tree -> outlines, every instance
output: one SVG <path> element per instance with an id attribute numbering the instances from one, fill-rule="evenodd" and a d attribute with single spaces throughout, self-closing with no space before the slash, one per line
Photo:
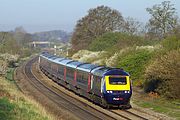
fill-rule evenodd
<path id="1" fill-rule="evenodd" d="M 152 7 L 153 8 L 148 8 L 146 9 L 147 11 L 151 16 L 150 20 L 149 18 L 149 23 L 147 24 L 148 28 L 148 33 L 155 36 L 155 37 L 162 38 L 166 36 L 166 32 L 167 33 L 171 31 L 175 28 L 177 24 L 177 20 L 178 18 L 176 14 L 176 9 L 175 9 L 173 4 L 170 3 L 170 1 L 165 1 L 160 4 L 157 4 Z"/>
<path id="2" fill-rule="evenodd" d="M 0 48 L 0 53 L 5 53 L 14 54 L 18 54 L 20 52 L 20 48 L 13 36 L 12 33 L 5 32 L 1 32 L 0 35 L 0 39 L 3 39 L 3 41 L 1 41 Z"/>
<path id="3" fill-rule="evenodd" d="M 72 41 L 72 49 L 76 51 L 82 49 L 86 49 L 91 42 L 96 38 L 99 36 L 103 35 L 104 33 L 112 31 L 117 31 L 115 30 L 121 31 L 123 27 L 123 23 L 124 21 L 122 16 L 121 13 L 116 10 L 112 10 L 112 9 L 106 6 L 99 6 L 99 7 L 92 9 L 89 10 L 87 15 L 78 21 L 75 28 L 74 33 L 73 32 L 71 43 Z"/>
<path id="4" fill-rule="evenodd" d="M 16 41 L 17 41 L 18 45 L 25 47 L 27 45 L 28 45 L 29 42 L 32 42 L 32 35 L 27 33 L 26 32 L 24 28 L 22 27 L 16 27 L 14 33 L 13 31 L 13 36 Z"/>
<path id="5" fill-rule="evenodd" d="M 17 33 L 26 33 L 25 29 L 21 26 L 17 27 L 16 27 L 14 32 Z"/>
<path id="6" fill-rule="evenodd" d="M 136 35 L 140 34 L 140 32 L 142 25 L 141 24 L 143 23 L 141 23 L 135 19 L 130 17 L 128 17 L 125 19 L 124 26 L 124 32 L 125 32 L 131 35 Z"/>
<path id="7" fill-rule="evenodd" d="M 8 33 L 9 32 L 0 32 L 0 43 L 3 44 Z"/>

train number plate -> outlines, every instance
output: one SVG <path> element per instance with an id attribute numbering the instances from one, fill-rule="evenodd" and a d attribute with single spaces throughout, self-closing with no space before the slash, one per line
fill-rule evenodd
<path id="1" fill-rule="evenodd" d="M 123 98 L 113 98 L 113 100 L 118 101 L 119 100 L 123 100 Z"/>

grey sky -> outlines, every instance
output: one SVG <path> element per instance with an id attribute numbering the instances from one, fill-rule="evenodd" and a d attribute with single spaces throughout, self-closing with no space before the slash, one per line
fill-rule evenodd
<path id="1" fill-rule="evenodd" d="M 135 18 L 140 21 L 145 23 L 149 19 L 149 15 L 144 8 L 151 7 L 155 4 L 158 4 L 165 0 L 0 0 L 0 31 L 4 31 L 11 30 L 18 26 L 22 26 L 24 27 L 26 31 L 31 32 L 46 31 L 51 30 L 57 30 L 59 29 L 67 31 L 72 31 L 75 25 L 77 20 L 81 19 L 83 16 L 87 15 L 87 11 L 91 8 L 94 8 L 101 5 L 105 5 L 117 10 L 122 13 L 123 17 L 127 17 L 129 16 Z M 170 0 L 177 10 L 178 16 L 180 16 L 180 0 Z"/>

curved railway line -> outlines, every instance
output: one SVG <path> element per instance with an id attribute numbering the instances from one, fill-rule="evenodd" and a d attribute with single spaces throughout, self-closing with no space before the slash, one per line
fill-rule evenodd
<path id="1" fill-rule="evenodd" d="M 84 99 L 76 95 L 72 96 L 73 93 L 70 91 L 66 90 L 60 86 L 52 82 L 52 84 L 48 84 L 42 80 L 44 78 L 40 75 L 42 74 L 39 70 L 35 71 L 32 66 L 36 64 L 37 58 L 34 58 L 26 63 L 22 68 L 22 71 L 25 77 L 27 78 L 26 81 L 30 84 L 42 94 L 45 96 L 57 105 L 57 106 L 62 108 L 70 112 L 78 118 L 83 120 L 87 119 L 98 120 L 133 120 L 145 120 L 152 119 L 156 120 L 159 118 L 151 116 L 149 118 L 149 115 L 145 116 L 146 115 L 142 115 L 136 110 L 137 113 L 135 113 L 129 110 L 118 110 L 120 109 L 108 110 L 104 109 L 96 105 L 89 102 L 90 101 L 84 100 L 87 102 L 83 102 L 85 101 L 80 99 Z"/>

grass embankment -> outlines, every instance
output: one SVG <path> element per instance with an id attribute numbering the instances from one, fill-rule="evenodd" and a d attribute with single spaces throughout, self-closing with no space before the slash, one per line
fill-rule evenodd
<path id="1" fill-rule="evenodd" d="M 162 98 L 151 98 L 153 97 L 149 98 L 150 97 L 146 98 L 142 98 L 141 100 L 135 99 L 133 100 L 133 104 L 134 103 L 140 106 L 145 108 L 149 108 L 153 110 L 154 111 L 165 114 L 178 120 L 180 120 L 180 100 L 174 100 L 170 101 Z"/>
<path id="2" fill-rule="evenodd" d="M 6 78 L 2 77 L 0 77 L 0 115 L 0 120 L 44 120 L 53 119 L 53 116 L 47 114 L 44 108 L 36 102 L 30 98 L 26 96 L 21 92 L 20 91 L 15 84 L 14 80 L 13 79 L 13 75 L 14 69 L 9 69 L 6 75 Z"/>

